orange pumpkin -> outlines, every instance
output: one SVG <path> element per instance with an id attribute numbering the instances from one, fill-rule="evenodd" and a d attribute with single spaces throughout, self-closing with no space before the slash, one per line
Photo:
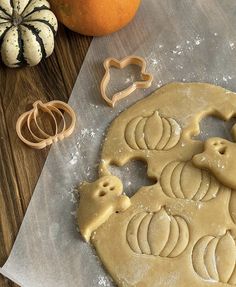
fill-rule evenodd
<path id="1" fill-rule="evenodd" d="M 70 29 L 85 35 L 96 36 L 100 36 L 112 33 L 120 29 L 126 25 L 132 20 L 136 13 L 142 0 L 50 0 L 51 8 L 55 13 L 59 21 L 61 22 Z"/>

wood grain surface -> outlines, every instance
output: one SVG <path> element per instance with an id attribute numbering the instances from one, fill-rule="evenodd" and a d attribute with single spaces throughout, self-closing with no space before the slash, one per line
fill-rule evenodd
<path id="1" fill-rule="evenodd" d="M 18 69 L 11 69 L 4 67 L 0 62 L 0 170 L 0 265 L 2 266 L 8 257 L 21 224 L 28 205 L 47 156 L 49 148 L 41 150 L 33 150 L 21 143 L 16 134 L 15 129 L 15 123 L 20 114 L 30 108 L 33 102 L 39 99 L 43 101 L 57 100 L 68 101 L 71 92 L 89 46 L 92 38 L 79 35 L 68 30 L 61 25 L 56 38 L 55 50 L 53 55 L 35 67 Z M 0 287 L 18 286 L 5 278 L 0 277 Z"/>

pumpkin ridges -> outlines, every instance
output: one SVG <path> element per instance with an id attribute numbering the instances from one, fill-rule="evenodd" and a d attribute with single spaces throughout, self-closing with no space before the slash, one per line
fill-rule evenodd
<path id="1" fill-rule="evenodd" d="M 56 31 L 58 26 L 56 17 L 55 16 L 51 11 L 52 10 L 47 9 L 46 11 L 45 9 L 43 10 L 34 12 L 34 13 L 24 18 L 24 22 L 28 21 L 37 20 L 39 19 L 41 22 L 42 20 L 48 22 L 54 29 Z M 48 20 L 45 20 L 46 19 Z"/>
<path id="2" fill-rule="evenodd" d="M 13 0 L 13 8 L 16 12 L 20 14 L 24 13 L 25 9 L 29 6 L 32 0 L 17 0 L 16 2 L 16 0 L 15 1 Z M 21 4 L 23 6 L 23 10 L 21 6 Z M 26 3 L 22 3 L 25 1 L 26 1 Z M 17 2 L 18 1 L 18 4 L 17 6 Z"/>
<path id="3" fill-rule="evenodd" d="M 135 136 L 135 140 L 137 144 L 140 149 L 147 149 L 147 144 L 145 140 L 144 131 L 144 126 L 145 128 L 147 118 L 142 118 L 144 119 L 141 119 L 137 125 L 135 131 L 136 129 Z"/>
<path id="4" fill-rule="evenodd" d="M 163 249 L 160 254 L 161 257 L 170 257 L 168 256 L 172 253 L 176 246 L 178 241 L 180 229 L 178 224 L 174 216 L 170 216 L 170 229 L 169 236 L 164 248 Z"/>
<path id="5" fill-rule="evenodd" d="M 234 270 L 236 257 L 236 253 L 235 242 L 231 234 L 227 231 L 225 235 L 221 236 L 220 240 L 218 242 L 217 247 L 216 245 L 215 256 L 216 266 L 219 277 L 219 281 L 226 284 L 232 275 Z M 227 270 L 224 266 L 228 266 Z"/>
<path id="6" fill-rule="evenodd" d="M 148 232 L 150 223 L 152 219 L 153 215 L 152 213 L 147 213 L 143 219 L 141 221 L 139 225 L 137 234 L 138 242 L 140 249 L 142 252 L 142 254 L 151 255 L 151 251 L 149 242 L 148 241 Z"/>
<path id="7" fill-rule="evenodd" d="M 13 7 L 10 2 L 9 0 L 1 0 L 0 3 L 0 7 L 4 9 L 9 15 L 12 15 L 13 11 Z"/>
<path id="8" fill-rule="evenodd" d="M 48 1 L 46 0 L 40 0 L 40 3 L 39 0 L 32 0 L 29 6 L 27 7 L 26 8 L 22 14 L 22 17 L 24 17 L 30 13 L 37 7 L 39 8 L 40 7 L 44 6 L 48 8 L 50 8 L 50 5 Z"/>
<path id="9" fill-rule="evenodd" d="M 9 1 L 12 8 L 14 8 L 13 0 L 11 0 Z"/>
<path id="10" fill-rule="evenodd" d="M 185 196 L 182 189 L 180 180 L 178 179 L 180 178 L 184 168 L 185 168 L 186 163 L 184 162 L 179 162 L 173 170 L 172 173 L 170 180 L 170 185 L 173 195 L 174 193 L 175 198 L 185 198 Z"/>
<path id="11" fill-rule="evenodd" d="M 163 133 L 163 126 L 162 119 L 159 115 L 159 113 L 158 111 L 154 111 L 154 113 L 150 116 L 147 119 L 144 128 L 145 141 L 147 144 L 148 149 L 153 150 L 154 150 L 157 145 L 157 143 L 159 143 L 162 137 Z"/>
<path id="12" fill-rule="evenodd" d="M 18 52 L 19 48 L 17 44 L 18 42 L 18 28 L 14 26 L 11 26 L 6 32 L 3 38 L 3 40 L 1 48 L 1 53 L 3 60 L 3 62 L 7 65 L 11 67 L 17 67 L 18 65 L 17 60 Z M 11 34 L 12 32 L 12 36 Z"/>
<path id="13" fill-rule="evenodd" d="M 204 257 L 206 250 L 206 248 L 210 241 L 214 239 L 216 237 L 210 236 L 207 236 L 200 238 L 196 243 L 192 251 L 192 265 L 194 270 L 202 279 L 206 280 L 210 280 L 211 278 L 208 273 L 207 269 L 205 265 Z"/>
<path id="14" fill-rule="evenodd" d="M 25 18 L 36 12 L 44 10 L 49 10 L 50 12 L 50 8 L 46 6 L 42 5 L 44 6 L 39 7 L 35 7 L 32 11 L 25 15 L 22 14 L 23 17 Z"/>
<path id="15" fill-rule="evenodd" d="M 163 129 L 163 133 L 161 138 L 159 142 L 157 144 L 155 148 L 155 150 L 163 150 L 164 148 L 167 144 L 169 140 L 171 133 L 171 127 L 169 121 L 163 117 L 162 120 Z"/>
<path id="16" fill-rule="evenodd" d="M 55 36 L 57 32 L 56 31 L 52 25 L 47 21 L 42 19 L 36 19 L 34 20 L 28 20 L 23 22 L 27 23 L 36 22 L 40 22 L 46 25 L 51 29 L 54 36 Z"/>
<path id="17" fill-rule="evenodd" d="M 1 18 L 0 21 L 0 27 L 2 24 L 6 24 L 10 25 L 12 24 L 8 21 L 10 20 L 6 20 L 2 19 L 5 20 L 1 22 Z"/>
<path id="18" fill-rule="evenodd" d="M 2 24 L 7 25 L 5 24 L 11 25 L 8 27 L 6 26 L 5 29 L 5 31 L 1 34 L 0 35 L 0 45 L 2 41 L 7 32 L 12 26 L 10 23 L 6 22 L 4 23 L 2 23 L 0 24 L 0 28 Z"/>
<path id="19" fill-rule="evenodd" d="M 52 41 L 54 37 L 53 31 L 49 28 L 51 27 L 45 26 L 45 24 L 44 23 L 31 21 L 32 22 L 28 22 L 34 29 L 38 29 L 39 31 L 39 37 L 42 39 L 44 48 L 45 48 L 46 56 L 47 57 L 51 55 L 53 51 L 54 47 L 54 41 Z"/>
<path id="20" fill-rule="evenodd" d="M 175 161 L 172 162 L 167 164 L 162 171 L 160 178 L 160 185 L 164 193 L 169 197 L 174 198 L 176 197 L 172 190 L 171 184 L 171 180 L 172 174 L 174 170 L 179 164 L 181 162 Z M 180 180 L 179 181 L 180 183 Z"/>
<path id="21" fill-rule="evenodd" d="M 45 50 L 44 44 L 42 39 L 39 35 L 40 31 L 36 28 L 33 26 L 29 24 L 24 24 L 21 26 L 23 26 L 29 29 L 36 38 L 36 40 L 39 44 L 41 51 L 42 55 L 42 59 L 46 58 L 47 54 Z"/>
<path id="22" fill-rule="evenodd" d="M 141 116 L 133 119 L 128 123 L 125 129 L 125 139 L 130 148 L 135 149 L 133 150 L 138 150 L 139 148 L 136 142 L 135 131 L 133 134 L 133 130 L 136 131 L 136 128 L 139 123 L 143 118 Z"/>
<path id="23" fill-rule="evenodd" d="M 4 23 L 9 22 L 11 20 L 3 17 L 0 18 L 7 21 L 3 22 Z"/>
<path id="24" fill-rule="evenodd" d="M 181 130 L 180 126 L 176 120 L 171 118 L 167 118 L 165 119 L 169 122 L 171 129 L 171 131 L 169 139 L 166 144 L 163 148 L 163 150 L 169 150 L 176 146 L 179 142 L 181 137 Z"/>
<path id="25" fill-rule="evenodd" d="M 10 22 L 11 20 L 11 18 L 7 15 L 0 9 L 0 19 L 2 19 Z"/>
<path id="26" fill-rule="evenodd" d="M 10 18 L 9 21 L 11 19 L 11 15 L 8 13 L 7 12 L 4 8 L 1 7 L 1 4 L 0 7 L 0 11 L 4 13 L 4 14 Z"/>
<path id="27" fill-rule="evenodd" d="M 219 277 L 216 264 L 215 256 L 216 248 L 219 242 L 219 238 L 217 237 L 216 237 L 212 239 L 206 246 L 203 258 L 203 261 L 206 268 L 207 272 L 209 276 L 212 280 L 219 281 Z"/>
<path id="28" fill-rule="evenodd" d="M 20 62 L 16 65 L 20 66 L 28 64 L 27 63 L 27 62 L 24 57 L 24 42 L 22 36 L 21 27 L 19 27 L 18 30 L 18 38 L 19 52 L 17 58 L 17 60 Z"/>
<path id="29" fill-rule="evenodd" d="M 146 213 L 145 212 L 141 212 L 134 215 L 129 222 L 127 227 L 126 238 L 128 244 L 132 251 L 139 254 L 142 254 L 142 251 L 138 243 L 138 234 L 137 234 L 140 223 L 146 215 Z"/>
<path id="30" fill-rule="evenodd" d="M 29 29 L 23 25 L 21 25 L 22 37 L 24 41 L 24 57 L 26 60 L 28 65 L 32 66 L 33 65 L 37 65 L 42 59 L 42 54 L 40 44 L 36 39 L 36 35 Z"/>

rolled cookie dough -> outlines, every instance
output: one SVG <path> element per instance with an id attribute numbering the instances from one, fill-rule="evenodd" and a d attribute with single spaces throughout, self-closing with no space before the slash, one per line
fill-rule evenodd
<path id="1" fill-rule="evenodd" d="M 148 176 L 156 179 L 157 183 L 151 186 L 142 186 L 130 199 L 130 206 L 119 212 L 110 213 L 92 233 L 91 241 L 105 267 L 119 287 L 157 287 L 169 286 L 174 287 L 208 287 L 212 286 L 221 287 L 223 282 L 236 287 L 236 248 L 235 241 L 236 229 L 235 222 L 236 192 L 218 181 L 214 174 L 206 170 L 194 166 L 192 159 L 195 155 L 204 152 L 204 142 L 192 138 L 200 133 L 199 124 L 200 120 L 209 115 L 214 115 L 227 121 L 236 114 L 236 95 L 220 87 L 203 83 L 171 83 L 158 90 L 148 97 L 140 101 L 119 115 L 110 126 L 103 147 L 99 171 L 101 177 L 109 175 L 109 165 L 114 164 L 121 167 L 131 160 L 139 159 L 145 161 L 148 166 Z M 96 211 L 96 200 L 88 203 L 86 207 L 92 213 Z M 80 204 L 78 211 L 79 215 L 84 212 Z M 94 192 L 92 184 L 90 193 Z M 89 222 L 86 227 L 90 229 Z M 98 215 L 103 214 L 103 209 Z"/>

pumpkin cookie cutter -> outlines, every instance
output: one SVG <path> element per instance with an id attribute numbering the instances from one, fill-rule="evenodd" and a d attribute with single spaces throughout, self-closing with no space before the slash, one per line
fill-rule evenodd
<path id="1" fill-rule="evenodd" d="M 37 101 L 33 103 L 33 108 L 29 111 L 22 114 L 18 119 L 16 125 L 16 131 L 19 138 L 27 145 L 33 148 L 38 149 L 42 149 L 49 145 L 65 138 L 71 135 L 75 128 L 76 116 L 72 108 L 67 104 L 61 101 L 53 101 L 46 103 L 42 103 L 41 101 Z M 48 114 L 52 119 L 54 126 L 54 135 L 50 135 L 43 130 L 40 126 L 37 119 L 40 110 Z M 30 134 L 35 141 L 35 143 L 27 139 L 22 133 L 22 130 L 25 123 L 27 127 Z M 62 111 L 69 116 L 71 124 L 67 125 L 65 117 L 62 112 Z M 31 125 L 33 120 L 37 131 L 37 135 L 33 130 Z M 62 121 L 56 120 L 55 114 L 57 114 Z M 59 129 L 60 122 L 62 122 L 62 127 Z"/>
<path id="2" fill-rule="evenodd" d="M 150 87 L 152 83 L 153 79 L 153 78 L 152 74 L 146 73 L 146 61 L 141 57 L 132 55 L 124 58 L 122 60 L 118 60 L 114 58 L 108 58 L 105 60 L 103 64 L 105 69 L 105 74 L 102 80 L 100 87 L 102 98 L 106 101 L 109 106 L 114 107 L 117 102 L 124 98 L 128 96 L 137 89 L 144 89 Z M 128 66 L 129 65 L 136 65 L 141 67 L 141 73 L 140 71 L 142 81 L 137 81 L 123 90 L 119 92 L 114 94 L 111 99 L 107 97 L 106 90 L 107 86 L 110 80 L 110 68 L 113 67 L 120 69 L 122 69 Z"/>

